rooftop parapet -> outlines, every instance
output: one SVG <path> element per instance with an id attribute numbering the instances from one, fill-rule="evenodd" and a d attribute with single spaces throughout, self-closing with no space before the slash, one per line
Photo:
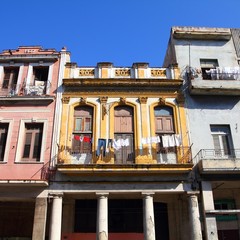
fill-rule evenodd
<path id="1" fill-rule="evenodd" d="M 206 40 L 229 40 L 231 37 L 231 33 L 230 28 L 216 28 L 196 27 L 172 27 L 171 32 L 174 38 L 181 39 L 187 39 Z"/>
<path id="2" fill-rule="evenodd" d="M 66 64 L 65 78 L 74 78 L 78 79 L 84 78 L 84 79 L 88 78 L 119 79 L 123 78 L 126 79 L 150 79 L 148 78 L 155 79 L 180 79 L 180 72 L 178 66 L 172 66 L 168 68 L 156 67 L 149 67 L 149 63 L 133 63 L 132 67 L 121 67 L 115 66 L 111 63 L 107 62 L 102 63 L 98 63 L 96 67 L 79 67 L 74 63 L 70 63 Z"/>

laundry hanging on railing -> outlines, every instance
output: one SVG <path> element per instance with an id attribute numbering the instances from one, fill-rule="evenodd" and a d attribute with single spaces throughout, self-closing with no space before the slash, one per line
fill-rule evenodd
<path id="1" fill-rule="evenodd" d="M 208 70 L 206 70 L 206 73 L 209 75 L 211 75 L 211 79 L 214 80 L 240 80 L 240 68 L 238 67 L 218 67 Z"/>
<path id="2" fill-rule="evenodd" d="M 89 137 L 85 136 L 74 135 L 73 138 L 77 141 L 83 142 L 87 142 L 91 143 L 92 141 L 93 140 Z"/>
<path id="3" fill-rule="evenodd" d="M 96 156 L 100 156 L 101 152 L 101 148 L 102 150 L 103 155 L 105 158 L 106 153 L 110 152 L 109 151 L 109 145 L 110 147 L 112 143 L 112 139 L 107 139 L 99 138 L 98 141 L 98 145 L 96 153 Z"/>
<path id="4" fill-rule="evenodd" d="M 175 135 L 165 135 L 161 136 L 162 140 L 162 143 L 163 147 L 169 147 L 180 146 L 182 143 L 181 136 L 177 134 L 173 134 Z"/>
<path id="5" fill-rule="evenodd" d="M 154 136 L 156 137 L 152 137 L 142 138 L 142 144 L 149 144 L 156 143 L 160 143 L 161 141 L 159 136 Z"/>
<path id="6" fill-rule="evenodd" d="M 118 140 L 113 139 L 112 147 L 116 150 L 118 150 L 122 148 L 123 147 L 128 146 L 130 145 L 128 137 L 127 139 L 116 139 Z"/>

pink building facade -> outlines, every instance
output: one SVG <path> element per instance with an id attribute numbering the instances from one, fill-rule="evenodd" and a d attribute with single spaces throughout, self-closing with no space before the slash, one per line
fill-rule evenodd
<path id="1" fill-rule="evenodd" d="M 0 231 L 0 237 L 6 237 L 32 239 L 40 233 L 33 229 L 34 221 L 36 222 L 36 209 L 39 204 L 36 199 L 44 190 L 48 188 L 50 178 L 54 173 L 54 164 L 56 153 L 57 137 L 53 130 L 59 117 L 55 117 L 56 102 L 59 101 L 58 90 L 61 83 L 61 70 L 60 66 L 63 65 L 63 55 L 67 52 L 64 48 L 59 52 L 53 49 L 44 49 L 39 46 L 29 46 L 25 47 L 20 47 L 15 50 L 6 50 L 0 53 L 0 220 L 0 225 L 3 226 Z M 43 236 L 46 229 L 41 229 Z M 22 226 L 23 221 L 27 223 Z"/>

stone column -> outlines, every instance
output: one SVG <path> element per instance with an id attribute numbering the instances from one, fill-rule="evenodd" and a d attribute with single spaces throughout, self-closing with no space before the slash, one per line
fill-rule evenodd
<path id="1" fill-rule="evenodd" d="M 144 236 L 144 240 L 155 240 L 155 231 L 154 214 L 153 195 L 153 193 L 142 193 L 143 199 L 143 220 Z"/>
<path id="2" fill-rule="evenodd" d="M 211 182 L 202 181 L 202 198 L 204 214 L 205 235 L 206 240 L 218 240 L 217 227 L 216 220 L 215 216 L 209 215 L 206 214 L 206 211 L 210 210 L 214 210 L 214 203 L 212 189 Z"/>
<path id="3" fill-rule="evenodd" d="M 98 200 L 97 219 L 97 224 L 96 239 L 99 240 L 107 240 L 108 238 L 108 193 L 97 193 Z"/>
<path id="4" fill-rule="evenodd" d="M 189 215 L 191 231 L 191 240 L 202 240 L 201 224 L 200 219 L 199 213 L 198 200 L 197 195 L 193 193 L 189 193 L 188 197 L 189 207 Z"/>
<path id="5" fill-rule="evenodd" d="M 38 197 L 40 198 L 36 198 L 35 207 L 34 220 L 32 238 L 34 240 L 44 240 L 45 238 L 46 221 L 47 215 L 47 198 L 42 198 Z"/>
<path id="6" fill-rule="evenodd" d="M 52 208 L 50 225 L 49 240 L 60 240 L 61 238 L 62 212 L 62 200 L 63 194 L 61 193 L 54 193 L 56 194 L 51 194 L 50 197 L 52 197 Z"/>

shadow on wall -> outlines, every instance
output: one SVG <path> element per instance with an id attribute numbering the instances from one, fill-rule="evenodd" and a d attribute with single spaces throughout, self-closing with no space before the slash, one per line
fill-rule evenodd
<path id="1" fill-rule="evenodd" d="M 210 109 L 217 110 L 231 110 L 239 103 L 240 99 L 240 97 L 230 96 L 208 96 L 204 95 L 206 96 L 196 96 L 189 98 L 188 99 L 187 109 L 207 109 L 212 110 Z"/>

